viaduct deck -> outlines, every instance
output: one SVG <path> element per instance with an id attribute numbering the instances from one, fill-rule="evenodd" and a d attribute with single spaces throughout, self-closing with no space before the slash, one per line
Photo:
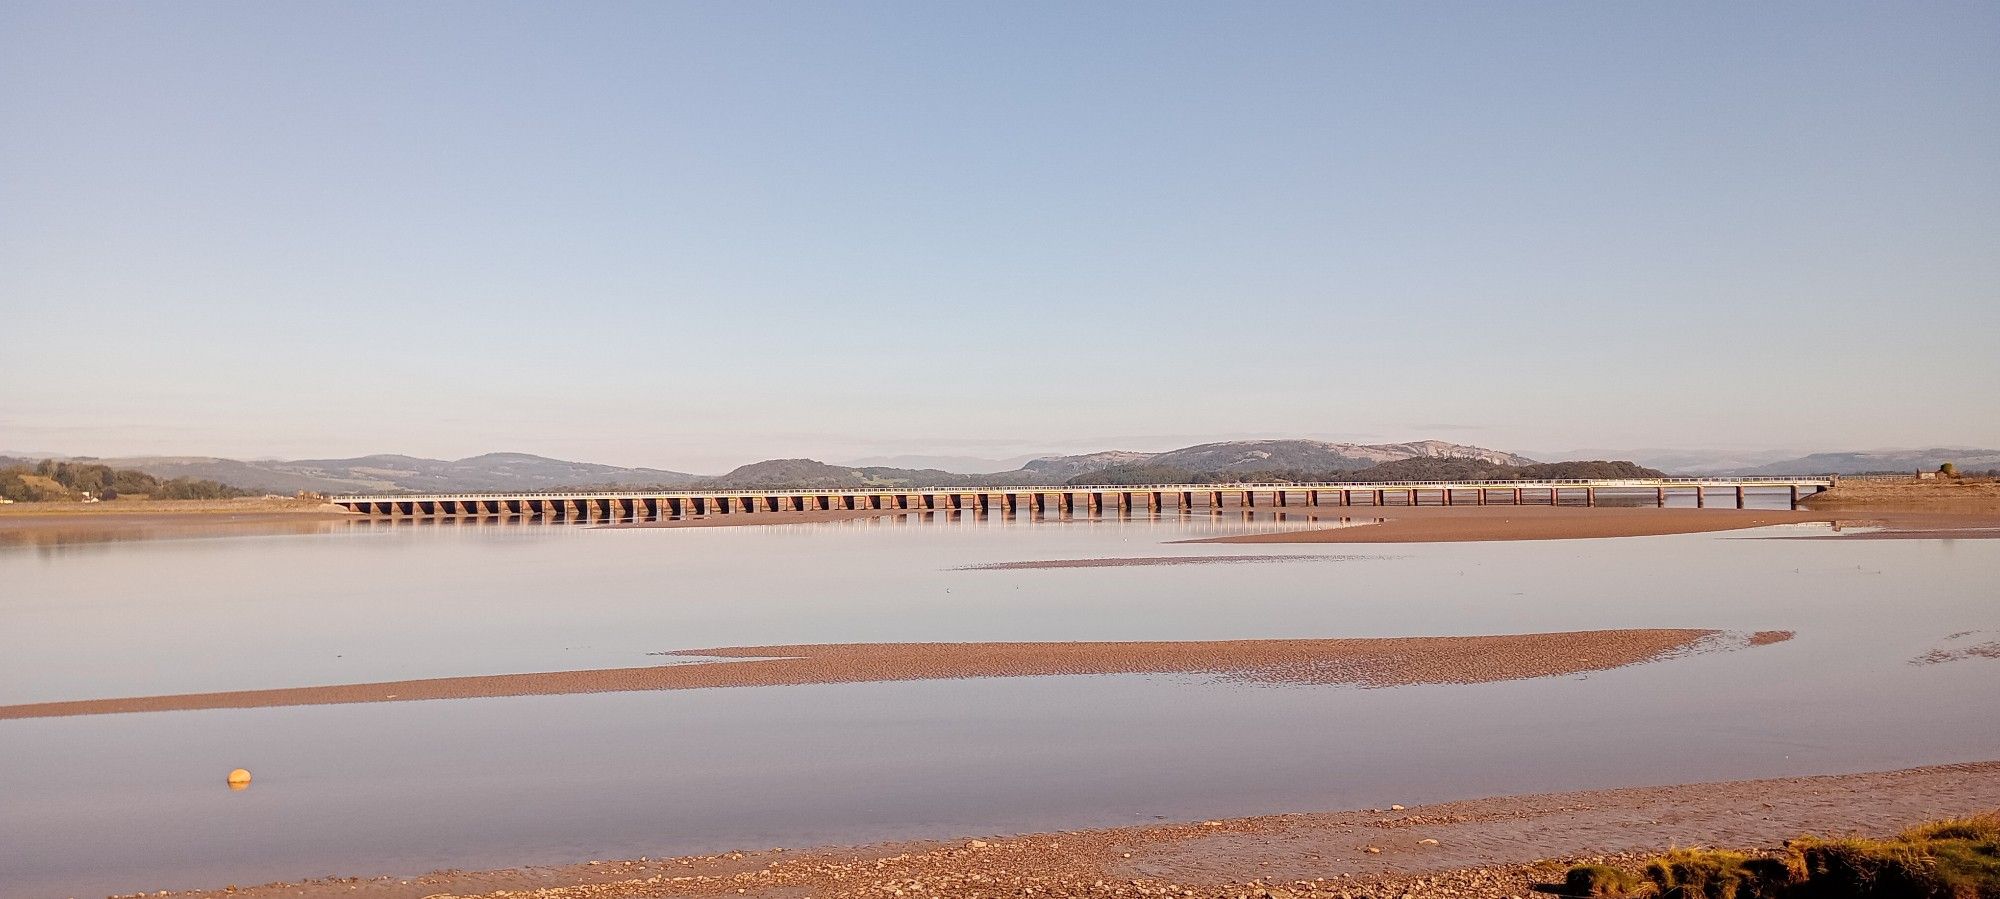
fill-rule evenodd
<path id="1" fill-rule="evenodd" d="M 330 496 L 327 501 L 365 515 L 399 518 L 470 516 L 515 516 L 555 520 L 652 519 L 713 515 L 824 511 L 1002 511 L 1012 514 L 1020 510 L 1101 513 L 1111 507 L 1121 512 L 1294 506 L 1397 506 L 1479 504 L 1597 505 L 1600 490 L 1626 496 L 1650 494 L 1662 506 L 1671 495 L 1692 495 L 1697 506 L 1706 506 L 1711 493 L 1721 492 L 1742 509 L 1748 491 L 1787 491 L 1791 503 L 1835 485 L 1835 478 L 1748 478 L 1567 479 L 1518 481 L 1406 481 L 1373 483 L 1093 485 L 954 487 L 483 493 Z"/>

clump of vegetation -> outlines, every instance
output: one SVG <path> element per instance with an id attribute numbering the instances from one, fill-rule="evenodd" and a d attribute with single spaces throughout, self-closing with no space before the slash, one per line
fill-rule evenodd
<path id="1" fill-rule="evenodd" d="M 86 461 L 61 461 L 46 459 L 33 466 L 18 464 L 0 467 L 0 498 L 18 501 L 74 501 L 89 496 L 101 499 L 115 499 L 121 496 L 142 496 L 154 499 L 220 499 L 257 495 L 254 491 L 228 486 L 215 481 L 180 478 L 163 480 L 141 471 L 121 469 Z"/>
<path id="2" fill-rule="evenodd" d="M 1609 866 L 1589 865 L 1569 869 L 1564 892 L 1579 896 L 1630 897 L 1653 896 L 1662 899 L 2000 899 L 2000 814 L 1969 818 L 1939 821 L 1913 828 L 1888 840 L 1799 838 L 1788 843 L 1780 857 L 1766 858 L 1719 850 L 1677 850 L 1647 863 L 1642 878 Z"/>
<path id="3" fill-rule="evenodd" d="M 1691 849 L 1675 851 L 1648 864 L 1644 874 L 1656 893 L 1665 899 L 1776 899 L 1790 885 L 1791 877 L 1787 865 L 1781 860 L 1752 857 L 1736 852 Z"/>
<path id="4" fill-rule="evenodd" d="M 1640 876 L 1610 865 L 1593 864 L 1576 866 L 1568 870 L 1565 879 L 1565 893 L 1574 896 L 1603 897 L 1620 897 L 1632 894 L 1646 883 Z"/>
<path id="5" fill-rule="evenodd" d="M 1957 467 L 1954 462 L 1947 461 L 1941 464 L 1938 471 L 1943 476 L 1949 478 L 1957 478 L 1959 474 Z"/>
<path id="6" fill-rule="evenodd" d="M 1890 840 L 1839 840 L 1799 839 L 1788 847 L 1788 860 L 1812 897 L 1878 896 L 1893 899 L 2000 899 L 2000 814 L 1941 821 L 1911 829 Z"/>

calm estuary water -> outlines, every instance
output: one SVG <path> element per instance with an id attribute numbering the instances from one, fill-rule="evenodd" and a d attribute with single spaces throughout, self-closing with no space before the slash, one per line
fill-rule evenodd
<path id="1" fill-rule="evenodd" d="M 1580 676 L 1480 685 L 1385 688 L 1250 686 L 1191 677 L 1106 676 L 807 686 L 145 714 L 0 722 L 0 896 L 81 896 L 327 875 L 397 873 L 928 836 L 941 837 L 1428 801 L 1515 792 L 1876 769 L 2000 757 L 2000 715 L 1972 713 L 2000 697 L 2000 659 L 1913 664 L 1926 651 L 2000 639 L 2000 541 L 1846 541 L 1773 539 L 1827 531 L 1808 525 L 1719 535 L 1488 544 L 1185 546 L 1167 541 L 1297 525 L 1201 516 L 1135 522 L 866 521 L 742 528 L 614 530 L 535 525 L 315 526 L 302 533 L 0 545 L 0 703 L 649 664 L 663 650 L 750 644 L 873 641 L 1104 640 L 1487 634 L 1626 627 L 1796 629 L 1795 641 Z M 1245 552 L 1335 557 L 1281 563 L 966 571 L 963 566 L 1026 560 Z M 222 775 L 240 765 L 256 773 L 250 790 L 228 791 Z"/>

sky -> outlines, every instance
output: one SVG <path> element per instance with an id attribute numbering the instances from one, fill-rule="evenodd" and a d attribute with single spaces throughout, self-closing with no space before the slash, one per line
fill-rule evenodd
<path id="1" fill-rule="evenodd" d="M 498 450 L 705 472 L 767 457 L 847 458 L 916 453 L 995 457 L 1280 436 L 1375 442 L 1432 438 L 1504 448 L 2000 446 L 2000 3 L 456 3 L 12 3 L 0 4 L 0 450 L 102 455 L 332 456 L 387 452 L 451 458 Z"/>

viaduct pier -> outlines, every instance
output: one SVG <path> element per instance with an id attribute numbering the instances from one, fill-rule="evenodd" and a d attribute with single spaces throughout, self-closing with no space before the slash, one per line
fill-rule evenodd
<path id="1" fill-rule="evenodd" d="M 326 501 L 364 515 L 392 518 L 503 516 L 562 521 L 657 520 L 703 516 L 826 511 L 958 511 L 980 513 L 1090 514 L 1302 507 L 1339 506 L 1384 507 L 1475 505 L 1599 505 L 1601 491 L 1629 503 L 1650 501 L 1665 507 L 1672 496 L 1692 497 L 1698 507 L 1717 499 L 1743 509 L 1749 492 L 1782 492 L 1794 508 L 1802 497 L 1834 486 L 1833 478 L 1662 478 L 1654 479 L 1569 479 L 1530 481 L 1411 481 L 1368 483 L 1033 486 L 490 493 L 415 495 L 336 495 Z"/>

